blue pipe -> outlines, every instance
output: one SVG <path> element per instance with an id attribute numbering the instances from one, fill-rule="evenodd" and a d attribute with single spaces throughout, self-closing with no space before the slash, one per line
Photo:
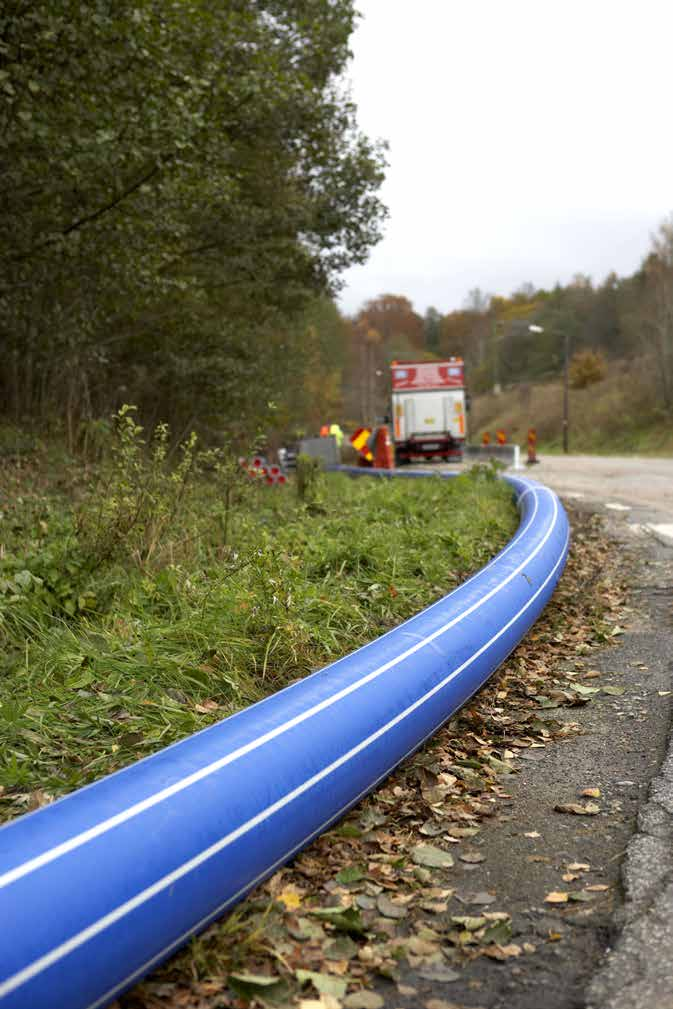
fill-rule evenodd
<path id="1" fill-rule="evenodd" d="M 104 1006 L 206 926 L 336 820 L 387 775 L 476 692 L 513 649 L 546 605 L 564 566 L 569 542 L 568 520 L 558 498 L 549 489 L 521 478 L 507 477 L 518 499 L 520 525 L 516 535 L 494 560 L 456 590 L 416 616 L 348 656 L 231 717 L 0 829 L 0 1006 L 4 1009 L 93 1009 Z"/>

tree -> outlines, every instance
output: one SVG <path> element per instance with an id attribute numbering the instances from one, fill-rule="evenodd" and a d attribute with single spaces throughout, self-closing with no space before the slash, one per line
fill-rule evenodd
<path id="1" fill-rule="evenodd" d="M 426 311 L 423 322 L 425 348 L 433 354 L 437 354 L 439 350 L 441 326 L 441 315 L 435 307 L 429 307 Z"/>
<path id="2" fill-rule="evenodd" d="M 465 308 L 469 311 L 479 314 L 485 314 L 488 310 L 493 296 L 482 291 L 478 286 L 469 291 L 465 301 Z"/>
<path id="3" fill-rule="evenodd" d="M 339 86 L 355 16 L 351 0 L 250 0 L 223 4 L 215 0 L 37 0 L 6 0 L 0 13 L 0 299 L 0 384 L 16 418 L 63 414 L 73 442 L 79 418 L 111 409 L 132 390 L 145 409 L 166 413 L 174 429 L 196 412 L 239 419 L 242 406 L 252 400 L 241 392 L 241 382 L 256 371 L 274 333 L 298 319 L 312 299 L 335 290 L 341 269 L 364 258 L 377 237 L 384 212 L 376 194 L 383 172 L 383 153 L 357 131 L 354 108 Z M 282 386 L 286 376 L 281 370 L 273 379 Z"/>
<path id="4" fill-rule="evenodd" d="M 381 294 L 377 298 L 366 301 L 356 316 L 356 324 L 377 330 L 380 334 L 383 346 L 388 359 L 421 352 L 424 345 L 424 328 L 423 319 L 413 309 L 412 303 L 405 296 L 390 294 Z"/>

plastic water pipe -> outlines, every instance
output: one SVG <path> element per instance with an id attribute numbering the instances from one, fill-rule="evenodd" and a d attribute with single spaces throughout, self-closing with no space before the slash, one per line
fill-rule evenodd
<path id="1" fill-rule="evenodd" d="M 484 568 L 448 596 L 363 648 L 231 717 L 0 829 L 0 1008 L 5 1009 L 95 1009 L 106 1005 L 223 913 L 371 790 L 474 694 L 513 649 L 544 608 L 564 567 L 570 536 L 565 512 L 553 491 L 527 480 L 507 477 L 519 502 L 520 528 L 509 544 Z M 358 475 L 386 476 L 383 470 L 360 470 Z M 418 473 L 402 470 L 389 473 L 413 479 Z"/>

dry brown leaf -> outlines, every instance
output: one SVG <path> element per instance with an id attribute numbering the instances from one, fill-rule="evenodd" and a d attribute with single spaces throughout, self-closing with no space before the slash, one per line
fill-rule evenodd
<path id="1" fill-rule="evenodd" d="M 476 851 L 467 851 L 458 855 L 460 860 L 466 863 L 473 864 L 477 864 L 485 860 L 485 855 Z"/>
<path id="2" fill-rule="evenodd" d="M 552 903 L 566 903 L 568 900 L 568 893 L 563 891 L 551 891 L 545 898 L 545 902 Z"/>
<path id="3" fill-rule="evenodd" d="M 522 948 L 516 944 L 501 945 L 497 944 L 493 944 L 484 948 L 482 952 L 491 959 L 495 959 L 501 961 L 514 957 L 520 956 L 522 952 Z"/>
<path id="4" fill-rule="evenodd" d="M 582 805 L 578 803 L 559 803 L 554 806 L 554 811 L 562 813 L 568 813 L 576 815 L 595 815 L 602 811 L 600 807 L 594 803 L 588 802 Z"/>

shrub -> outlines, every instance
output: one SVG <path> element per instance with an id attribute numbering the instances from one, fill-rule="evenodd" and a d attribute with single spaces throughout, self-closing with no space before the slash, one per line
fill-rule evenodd
<path id="1" fill-rule="evenodd" d="M 143 436 L 143 429 L 135 420 L 135 407 L 124 405 L 117 414 L 110 435 L 109 459 L 100 467 L 96 481 L 76 511 L 75 532 L 81 548 L 93 569 L 111 561 L 130 562 L 144 568 L 150 563 L 161 564 L 164 548 L 173 546 L 172 539 L 197 538 L 194 523 L 202 525 L 202 509 L 189 509 L 202 490 L 203 481 L 199 479 L 207 472 L 210 482 L 216 481 L 219 493 L 217 507 L 213 508 L 209 517 L 219 523 L 219 537 L 226 544 L 229 532 L 229 513 L 232 506 L 234 485 L 241 482 L 240 468 L 224 451 L 215 449 L 197 451 L 197 436 L 193 432 L 178 448 L 179 458 L 175 464 L 170 464 L 169 431 L 167 424 L 158 424 L 147 443 Z"/>
<path id="2" fill-rule="evenodd" d="M 575 353 L 571 360 L 569 370 L 569 380 L 572 388 L 579 389 L 587 387 L 603 380 L 606 374 L 606 361 L 600 352 L 585 350 Z"/>

